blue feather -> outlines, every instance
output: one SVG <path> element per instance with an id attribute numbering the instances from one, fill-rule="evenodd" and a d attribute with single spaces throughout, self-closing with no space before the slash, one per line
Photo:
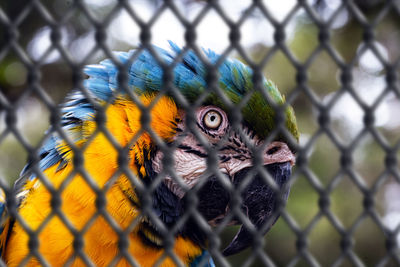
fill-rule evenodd
<path id="1" fill-rule="evenodd" d="M 215 267 L 215 264 L 212 258 L 207 250 L 203 250 L 203 252 L 192 261 L 189 266 L 192 267 Z M 199 265 L 202 264 L 204 265 Z"/>

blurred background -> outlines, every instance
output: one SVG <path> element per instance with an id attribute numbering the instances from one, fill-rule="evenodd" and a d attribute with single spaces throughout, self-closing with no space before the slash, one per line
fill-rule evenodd
<path id="1" fill-rule="evenodd" d="M 329 194 L 330 210 L 340 225 L 351 233 L 353 254 L 368 267 L 381 263 L 387 266 L 400 266 L 387 255 L 385 229 L 393 230 L 400 227 L 400 81 L 400 1 L 363 0 L 353 1 L 356 9 L 349 9 L 339 0 L 307 0 L 310 9 L 298 8 L 296 0 L 274 1 L 264 0 L 264 4 L 275 22 L 285 22 L 285 45 L 296 60 L 307 65 L 307 86 L 311 91 L 310 95 L 301 89 L 296 79 L 297 70 L 287 55 L 275 47 L 275 27 L 258 8 L 252 10 L 240 28 L 241 37 L 240 42 L 249 59 L 259 63 L 268 55 L 264 71 L 265 76 L 275 82 L 295 109 L 301 134 L 300 145 L 307 148 L 307 172 L 295 171 L 292 189 L 286 209 L 286 220 L 281 218 L 265 238 L 265 250 L 269 258 L 277 265 L 309 266 L 311 261 L 321 265 L 353 266 L 353 262 L 347 258 L 337 260 L 343 253 L 341 246 L 343 236 L 337 231 L 329 218 L 320 212 L 320 194 Z M 45 103 L 28 84 L 34 80 L 54 103 L 61 103 L 68 92 L 73 89 L 73 73 L 66 57 L 79 67 L 106 58 L 104 51 L 96 46 L 96 28 L 87 15 L 100 22 L 105 21 L 105 44 L 112 50 L 126 51 L 139 46 L 140 28 L 124 8 L 119 7 L 117 0 L 77 0 L 86 8 L 84 12 L 69 0 L 41 0 L 39 5 L 27 7 L 25 0 L 1 0 L 0 8 L 0 103 L 5 99 L 17 108 L 17 128 L 30 145 L 37 146 L 49 125 L 50 113 Z M 168 49 L 168 39 L 184 46 L 185 28 L 171 10 L 162 8 L 162 1 L 131 0 L 125 2 L 143 22 L 151 21 L 154 13 L 159 13 L 151 28 L 151 42 Z M 14 135 L 6 129 L 5 106 L 0 106 L 0 178 L 11 184 L 17 178 L 27 159 L 27 151 Z M 197 45 L 221 53 L 228 47 L 230 28 L 217 12 L 211 8 L 196 27 Z M 329 23 L 330 45 L 339 59 L 351 67 L 353 95 L 342 90 L 340 68 L 327 49 L 319 45 L 320 32 L 314 18 Z M 219 0 L 219 5 L 229 19 L 238 21 L 252 1 L 248 0 Z M 188 21 L 194 21 L 206 5 L 206 1 L 178 0 L 173 2 Z M 353 177 L 341 170 L 341 152 L 333 140 L 345 146 L 355 146 L 351 152 Z M 298 237 L 288 223 L 290 219 L 294 227 L 306 233 L 308 261 L 300 257 L 296 248 Z M 319 129 L 317 105 L 329 106 L 329 134 Z M 374 108 L 374 134 L 364 130 L 364 114 L 362 106 Z M 381 143 L 396 150 L 397 160 L 393 173 L 385 168 L 386 152 Z M 373 50 L 364 44 L 366 26 L 357 17 L 358 15 L 373 26 Z M 373 215 L 364 211 L 365 196 L 361 188 L 371 189 L 373 193 Z M 229 259 L 233 266 L 242 266 L 252 252 L 248 250 Z M 387 87 L 388 64 L 393 64 L 397 79 L 395 88 Z M 225 243 L 237 230 L 230 228 L 221 235 Z M 53 33 L 51 20 L 60 24 L 59 35 Z M 62 53 L 51 43 L 53 38 L 66 51 Z M 38 72 L 30 72 L 25 64 L 35 64 Z M 244 60 L 244 56 L 233 50 L 229 55 Z M 260 266 L 261 262 L 255 257 L 252 266 Z M 10 37 L 15 41 L 10 46 Z M 383 221 L 381 226 L 376 217 Z M 400 258 L 399 249 L 395 253 Z"/>

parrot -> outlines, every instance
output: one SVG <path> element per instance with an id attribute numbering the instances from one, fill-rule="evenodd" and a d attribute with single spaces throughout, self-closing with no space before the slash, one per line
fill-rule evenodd
<path id="1" fill-rule="evenodd" d="M 0 242 L 1 259 L 9 266 L 25 265 L 30 266 L 62 266 L 66 264 L 73 266 L 93 265 L 98 266 L 216 266 L 210 249 L 212 230 L 219 226 L 239 225 L 237 233 L 221 254 L 225 256 L 235 254 L 255 244 L 254 233 L 263 237 L 278 218 L 283 202 L 287 201 L 299 134 L 294 112 L 274 83 L 261 75 L 257 88 L 253 69 L 238 60 L 222 56 L 210 49 L 184 49 L 169 40 L 170 50 L 153 45 L 124 52 L 113 52 L 109 58 L 83 68 L 85 75 L 80 86 L 67 94 L 66 99 L 59 107 L 59 114 L 52 114 L 52 123 L 35 155 L 31 156 L 12 188 L 1 193 L 0 200 L 1 229 Z M 215 77 L 216 90 L 209 86 L 209 78 Z M 216 64 L 215 70 L 210 71 L 209 64 Z M 171 67 L 169 77 L 164 67 Z"/>

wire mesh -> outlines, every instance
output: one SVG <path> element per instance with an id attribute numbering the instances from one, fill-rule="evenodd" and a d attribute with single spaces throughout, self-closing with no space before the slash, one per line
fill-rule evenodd
<path id="1" fill-rule="evenodd" d="M 4 124 L 0 134 L 0 143 L 6 143 L 9 135 L 28 156 L 31 171 L 48 194 L 49 213 L 33 227 L 26 214 L 19 214 L 21 193 L 8 184 L 7 179 L 0 179 L 0 186 L 5 191 L 6 209 L 13 220 L 26 232 L 29 251 L 17 265 L 27 265 L 31 263 L 48 266 L 55 261 L 42 256 L 39 235 L 56 220 L 70 233 L 72 242 L 65 265 L 96 265 L 96 259 L 87 255 L 85 237 L 101 220 L 118 240 L 116 257 L 103 265 L 115 266 L 124 262 L 132 266 L 141 266 L 140 262 L 130 253 L 130 237 L 145 221 L 159 233 L 154 242 L 161 240 L 161 253 L 155 254 L 155 266 L 161 266 L 168 259 L 173 265 L 186 266 L 175 249 L 177 234 L 193 219 L 206 237 L 208 249 L 217 266 L 324 266 L 396 266 L 400 264 L 399 243 L 399 219 L 389 219 L 390 211 L 396 216 L 400 210 L 398 190 L 400 179 L 399 157 L 400 153 L 399 125 L 392 127 L 388 138 L 377 122 L 382 120 L 377 111 L 389 97 L 398 106 L 400 101 L 399 74 L 400 56 L 390 58 L 383 52 L 378 41 L 382 23 L 390 15 L 398 28 L 387 30 L 394 33 L 399 30 L 400 1 L 332 1 L 338 5 L 329 17 L 323 15 L 330 1 L 297 1 L 281 20 L 270 9 L 268 1 L 253 0 L 244 8 L 237 19 L 232 19 L 220 1 L 193 1 L 201 4 L 201 9 L 193 19 L 188 19 L 178 1 L 154 1 L 155 9 L 147 20 L 135 9 L 135 3 L 125 0 L 116 1 L 101 17 L 87 1 L 76 0 L 61 4 L 62 12 L 46 1 L 32 0 L 0 5 L 0 31 L 3 35 L 0 50 L 0 57 L 6 67 L 10 58 L 20 63 L 18 70 L 26 73 L 26 82 L 14 87 L 0 84 L 0 106 Z M 276 105 L 269 94 L 261 94 L 277 114 L 276 128 L 266 138 L 266 145 L 283 133 L 290 147 L 296 149 L 296 165 L 288 186 L 281 192 L 260 162 L 254 165 L 244 184 L 237 188 L 221 173 L 216 164 L 218 147 L 212 146 L 198 131 L 195 116 L 198 109 L 210 94 L 215 93 L 226 108 L 233 131 L 246 140 L 240 111 L 248 102 L 254 92 L 250 92 L 238 103 L 233 104 L 218 84 L 218 69 L 232 52 L 252 68 L 255 92 L 263 92 L 262 77 L 278 53 L 293 70 L 277 74 L 282 77 L 292 72 L 296 83 L 286 92 L 286 103 L 283 107 Z M 194 136 L 207 155 L 207 173 L 213 173 L 235 202 L 230 213 L 215 227 L 211 227 L 197 207 L 204 180 L 192 188 L 183 182 L 176 173 L 172 158 L 182 139 L 167 143 L 152 126 L 150 114 L 164 96 L 171 96 L 187 115 L 185 123 L 187 133 Z M 84 84 L 83 68 L 95 58 L 99 52 L 118 68 L 118 82 L 119 88 L 137 108 L 140 115 L 141 128 L 123 145 L 107 127 L 107 113 L 118 98 L 116 93 L 99 104 Z M 63 100 L 65 93 L 57 94 L 44 88 L 41 77 L 54 50 L 58 54 L 62 67 L 68 69 L 68 78 L 53 81 L 68 84 L 69 91 L 79 92 L 96 111 L 93 120 L 97 125 L 83 144 L 78 144 L 66 130 L 63 119 L 65 113 L 54 96 Z M 241 190 L 245 189 L 255 172 L 263 174 L 263 181 L 277 192 L 280 219 L 264 239 L 262 230 L 256 229 L 241 208 Z M 131 90 L 128 74 L 130 67 L 145 50 L 156 60 L 163 73 L 160 93 L 147 105 L 140 96 Z M 187 100 L 174 83 L 174 69 L 190 51 L 195 52 L 207 69 L 206 82 L 207 86 L 194 103 Z M 166 63 L 152 44 L 152 30 L 165 12 L 171 13 L 184 29 L 184 46 L 180 54 Z M 128 160 L 133 146 L 145 133 L 163 154 L 163 168 L 150 182 L 131 171 Z M 186 212 L 171 225 L 167 224 L 154 209 L 155 193 L 164 183 L 165 177 L 172 177 L 186 196 L 188 202 Z M 121 12 L 126 12 L 140 30 L 138 38 L 140 44 L 124 63 L 111 51 L 109 27 Z M 56 134 L 70 150 L 73 167 L 63 180 L 56 183 L 50 179 L 40 164 L 41 149 Z M 202 44 L 197 41 L 201 24 L 209 19 L 210 12 L 215 13 L 228 29 L 229 43 L 215 63 L 209 62 L 201 50 Z M 140 211 L 134 219 L 121 225 L 108 210 L 109 194 L 121 177 L 126 177 L 141 199 L 131 199 L 132 210 L 140 204 Z M 49 113 L 50 129 L 35 144 L 18 125 L 19 110 L 33 97 L 38 98 Z M 103 185 L 87 171 L 87 159 L 83 155 L 99 137 L 105 139 L 118 166 Z M 354 82 L 359 63 L 368 52 L 383 66 L 380 71 L 385 87 L 372 100 L 366 100 Z M 255 13 L 272 26 L 273 44 L 261 55 L 251 56 L 241 43 L 246 23 Z M 88 201 L 96 208 L 93 214 L 82 214 L 82 222 L 78 226 L 63 211 L 63 197 L 68 187 L 78 179 L 91 197 Z M 339 102 L 346 97 L 350 97 L 362 114 L 361 129 L 349 138 L 338 135 L 333 115 Z M 317 126 L 298 144 L 285 127 L 285 109 L 289 105 L 297 106 L 299 101 L 313 110 L 307 119 Z M 314 29 L 312 38 L 316 40 L 307 55 L 295 51 L 287 41 L 287 30 L 298 12 L 303 12 Z M 253 236 L 252 250 L 232 257 L 224 258 L 222 251 L 231 220 L 240 220 Z M 95 43 L 84 56 L 76 57 L 63 40 L 64 31 L 77 18 L 81 23 L 90 25 Z M 25 49 L 25 23 L 32 21 L 31 14 L 39 18 L 41 26 L 48 26 L 50 44 L 39 57 L 33 58 Z M 347 41 L 359 47 L 344 57 L 333 41 L 332 34 L 337 35 L 336 22 L 344 11 L 357 26 L 361 38 Z M 323 53 L 329 68 L 334 67 L 338 85 L 335 90 L 329 89 L 329 97 L 324 97 L 313 82 L 316 62 Z M 371 164 L 380 168 L 370 182 L 358 167 L 360 161 L 368 162 L 369 157 L 376 159 L 373 153 L 381 153 L 380 162 Z M 326 163 L 314 164 L 315 157 L 328 157 L 330 174 L 324 174 Z M 282 195 L 289 185 L 293 193 L 286 209 Z M 360 149 L 367 138 L 377 149 L 369 151 Z M 325 154 L 317 153 L 322 141 L 329 143 L 331 148 L 324 146 Z M 335 194 L 344 185 L 353 188 L 340 195 Z M 375 14 L 365 14 L 369 6 L 373 6 Z M 206 265 L 210 257 L 205 257 L 198 266 Z M 394 51 L 399 51 L 399 42 L 394 42 Z M 269 220 L 263 228 L 269 228 L 274 222 Z M 379 252 L 375 255 L 369 255 L 371 248 Z M 300 194 L 299 190 L 307 190 L 307 197 Z M 300 131 L 309 125 L 302 126 L 299 118 Z M 384 205 L 380 199 L 387 197 Z M 338 204 L 343 199 L 349 203 Z M 366 221 L 372 226 L 364 227 Z M 311 243 L 316 242 L 320 249 Z M 1 264 L 6 265 L 3 257 Z"/>

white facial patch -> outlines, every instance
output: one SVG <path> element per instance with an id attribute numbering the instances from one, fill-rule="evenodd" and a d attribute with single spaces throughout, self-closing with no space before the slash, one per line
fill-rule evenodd
<path id="1" fill-rule="evenodd" d="M 191 189 L 197 182 L 201 175 L 205 173 L 207 166 L 206 159 L 198 156 L 194 154 L 185 152 L 183 149 L 176 149 L 173 154 L 174 164 L 174 170 L 177 177 L 173 179 L 168 173 L 165 177 L 165 182 L 172 192 L 180 198 L 184 196 L 185 192 L 176 180 L 176 179 L 180 179 Z M 153 161 L 152 165 L 155 172 L 159 173 L 163 171 L 162 160 L 163 154 L 160 150 L 156 155 Z"/>

